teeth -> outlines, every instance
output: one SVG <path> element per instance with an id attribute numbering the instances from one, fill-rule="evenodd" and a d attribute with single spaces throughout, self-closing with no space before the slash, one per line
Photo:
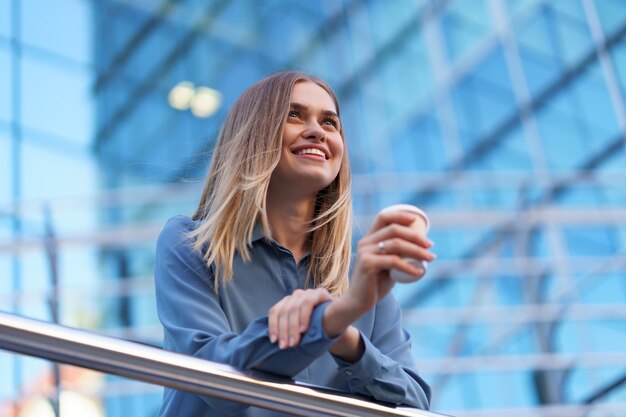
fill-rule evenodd
<path id="1" fill-rule="evenodd" d="M 312 154 L 322 156 L 320 157 L 326 158 L 326 156 L 323 151 L 313 148 L 309 148 L 307 149 L 303 149 L 296 152 L 296 155 Z"/>

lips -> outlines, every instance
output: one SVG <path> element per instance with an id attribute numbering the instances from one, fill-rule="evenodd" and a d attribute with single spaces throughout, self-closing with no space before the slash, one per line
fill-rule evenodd
<path id="1" fill-rule="evenodd" d="M 322 158 L 326 160 L 329 159 L 329 155 L 327 151 L 322 148 L 308 145 L 310 146 L 302 146 L 297 148 L 292 151 L 294 154 L 299 156 L 308 155 L 316 156 Z"/>

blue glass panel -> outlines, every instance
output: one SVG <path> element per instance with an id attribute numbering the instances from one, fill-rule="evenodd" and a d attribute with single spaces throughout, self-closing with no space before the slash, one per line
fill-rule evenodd
<path id="1" fill-rule="evenodd" d="M 572 403 L 582 403 L 591 396 L 605 389 L 608 383 L 620 380 L 623 376 L 625 370 L 620 366 L 608 366 L 602 367 L 598 366 L 593 368 L 574 368 L 567 377 L 564 389 L 568 399 Z M 617 388 L 610 392 L 600 400 L 609 407 L 613 404 L 623 404 L 623 389 Z M 610 337 L 607 331 L 599 337 L 609 337 L 604 340 L 621 341 L 622 337 Z M 618 327 L 617 331 L 612 332 L 613 336 L 620 331 Z M 589 337 L 596 339 L 593 335 Z M 595 415 L 592 412 L 591 416 Z"/>
<path id="2" fill-rule="evenodd" d="M 485 403 L 489 403 L 491 407 L 505 409 L 515 407 L 534 406 L 532 398 L 533 391 L 531 386 L 528 382 L 527 376 L 524 373 L 514 370 L 507 372 L 476 372 L 472 374 L 472 378 L 465 383 L 471 384 L 475 387 L 476 397 L 473 401 L 475 408 L 483 408 Z"/>
<path id="3" fill-rule="evenodd" d="M 598 169 L 601 172 L 622 172 L 626 171 L 626 150 L 622 147 L 614 152 Z M 622 138 L 618 138 L 615 140 L 623 140 Z"/>
<path id="4" fill-rule="evenodd" d="M 580 296 L 580 302 L 587 304 L 596 305 L 608 303 L 613 303 L 619 305 L 623 305 L 623 300 L 624 282 L 623 284 L 624 271 L 608 273 L 601 273 L 597 272 L 599 266 L 595 265 L 586 270 L 578 271 L 573 271 L 574 277 L 578 282 L 578 289 Z M 622 338 L 626 336 L 622 331 Z M 587 256 L 593 256 L 592 252 Z"/>
<path id="5" fill-rule="evenodd" d="M 133 53 L 123 62 L 121 67 L 117 69 L 124 76 L 124 81 L 132 87 L 146 83 L 150 78 L 160 73 L 165 66 L 174 64 L 165 60 L 175 55 L 178 59 L 191 46 L 194 39 L 192 37 L 189 44 L 181 42 L 187 32 L 177 27 L 170 25 L 162 24 L 150 32 L 137 47 L 133 49 Z"/>
<path id="6" fill-rule="evenodd" d="M 380 47 L 394 40 L 400 30 L 408 25 L 416 25 L 416 21 L 421 13 L 422 9 L 430 0 L 422 0 L 416 1 L 412 0 L 384 1 L 379 0 L 367 3 L 366 7 L 369 20 L 371 35 L 374 40 L 375 46 Z"/>
<path id="7" fill-rule="evenodd" d="M 476 46 L 487 34 L 491 27 L 491 16 L 484 0 L 476 0 L 472 2 L 472 7 L 467 7 L 466 3 L 462 1 L 457 1 L 451 2 L 450 6 L 445 10 L 441 20 L 442 29 L 448 53 L 451 61 L 455 61 Z"/>
<path id="8" fill-rule="evenodd" d="M 305 19 L 293 8 L 276 8 L 268 13 L 264 18 L 268 23 L 264 24 L 264 28 L 259 35 L 262 39 L 259 49 L 267 54 L 278 65 L 285 65 L 298 56 L 307 48 L 307 42 L 316 36 L 319 29 L 315 22 L 303 21 Z"/>
<path id="9" fill-rule="evenodd" d="M 30 137 L 25 137 L 22 147 L 23 161 L 21 165 L 21 190 L 23 199 L 45 199 L 87 193 L 95 187 L 95 167 L 90 158 L 78 158 L 74 155 L 70 155 L 50 149 L 31 143 Z M 52 167 L 47 169 L 41 167 Z"/>
<path id="10" fill-rule="evenodd" d="M 436 171 L 444 168 L 448 161 L 441 136 L 439 126 L 437 120 L 430 114 L 428 113 L 414 120 L 407 121 L 406 126 L 391 138 L 390 145 L 393 160 L 394 170 L 402 172 Z"/>
<path id="11" fill-rule="evenodd" d="M 7 206 L 12 202 L 13 196 L 13 181 L 14 177 L 13 168 L 14 165 L 13 160 L 13 147 L 11 139 L 8 133 L 0 130 L 0 206 Z M 0 236 L 5 236 L 2 230 L 4 228 L 0 228 Z M 4 216 L 0 216 L 1 219 Z"/>
<path id="12" fill-rule="evenodd" d="M 571 256 L 605 256 L 615 254 L 616 248 L 615 234 L 610 228 L 604 227 L 579 227 L 577 228 L 570 228 L 564 229 L 563 233 L 565 238 L 568 252 Z"/>
<path id="13" fill-rule="evenodd" d="M 575 185 L 568 188 L 556 198 L 555 203 L 562 206 L 569 207 L 598 207 L 606 204 L 602 193 L 602 189 L 596 186 Z"/>
<path id="14" fill-rule="evenodd" d="M 573 23 L 578 23 L 586 21 L 586 16 L 581 0 L 569 0 L 564 2 L 560 1 L 547 2 L 549 7 L 553 9 L 558 12 L 561 17 Z"/>
<path id="15" fill-rule="evenodd" d="M 582 10 L 579 3 L 571 1 L 572 8 L 562 7 L 563 3 L 555 2 L 535 10 L 536 15 L 532 16 L 517 24 L 516 31 L 521 56 L 531 94 L 535 95 L 543 89 L 547 83 L 556 77 L 560 68 L 564 65 L 571 65 L 576 63 L 592 50 L 592 41 L 589 29 L 582 15 Z"/>
<path id="16" fill-rule="evenodd" d="M 476 138 L 488 135 L 508 118 L 514 115 L 516 104 L 511 88 L 506 65 L 502 52 L 499 48 L 488 57 L 453 88 L 453 100 L 456 112 L 458 126 L 460 131 L 470 133 L 459 135 L 466 150 L 471 149 Z"/>
<path id="17" fill-rule="evenodd" d="M 12 1 L 5 0 L 0 2 L 0 37 L 10 37 L 12 30 Z"/>
<path id="18" fill-rule="evenodd" d="M 22 27 L 23 41 L 27 44 L 50 51 L 82 63 L 87 63 L 91 62 L 92 31 L 90 18 L 91 2 L 80 0 L 60 0 L 49 2 L 42 2 L 35 0 L 24 0 L 20 2 L 22 9 Z"/>
<path id="19" fill-rule="evenodd" d="M 384 59 L 377 73 L 380 79 L 382 92 L 380 99 L 385 101 L 389 117 L 393 120 L 401 119 L 420 110 L 428 96 L 434 88 L 434 83 L 425 46 L 420 32 L 414 31 L 411 36 L 402 40 L 392 52 L 380 59 Z"/>
<path id="20" fill-rule="evenodd" d="M 545 0 L 506 0 L 507 8 L 510 14 L 514 17 L 528 9 L 534 8 L 539 4 L 545 2 Z"/>
<path id="21" fill-rule="evenodd" d="M 570 65 L 580 60 L 587 54 L 592 53 L 593 45 L 590 31 L 583 14 L 579 1 L 572 1 L 567 4 L 563 2 L 553 2 L 549 4 L 556 9 L 553 15 L 548 18 L 551 25 L 551 36 L 555 36 L 554 43 L 555 50 L 564 62 Z"/>
<path id="22" fill-rule="evenodd" d="M 616 113 L 611 100 L 603 74 L 598 63 L 596 61 L 576 82 L 573 87 L 574 93 L 578 103 L 577 114 L 584 122 L 588 127 L 588 134 L 589 148 L 592 152 L 596 152 L 600 150 L 605 146 L 607 139 L 614 139 L 619 133 L 619 128 L 617 122 Z"/>
<path id="23" fill-rule="evenodd" d="M 520 55 L 523 68 L 526 76 L 526 80 L 531 96 L 535 97 L 544 91 L 553 82 L 557 79 L 560 74 L 560 65 L 558 61 L 554 56 L 543 54 L 532 49 L 520 46 Z"/>
<path id="24" fill-rule="evenodd" d="M 519 124 L 511 131 L 506 133 L 504 137 L 498 142 L 497 146 L 493 146 L 492 149 L 488 150 L 481 159 L 472 162 L 469 168 L 478 170 L 499 171 L 527 171 L 532 169 L 533 165 L 530 153 L 530 147 L 527 136 Z"/>
<path id="25" fill-rule="evenodd" d="M 150 19 L 151 15 L 144 10 L 127 6 L 129 5 L 118 3 L 113 5 L 106 1 L 101 7 L 105 8 L 104 15 L 97 15 L 97 32 L 100 37 L 97 52 L 98 60 L 106 71 L 118 72 L 120 68 L 111 66 L 117 59 L 125 54 L 125 50 L 129 45 L 132 40 Z"/>
<path id="26" fill-rule="evenodd" d="M 579 167 L 596 154 L 604 150 L 614 139 L 618 131 L 616 119 L 608 93 L 597 64 L 594 65 L 548 103 L 538 114 L 538 120 L 545 149 L 550 166 L 556 169 Z"/>
<path id="27" fill-rule="evenodd" d="M 0 115 L 0 119 L 9 122 L 12 118 L 12 109 L 13 87 L 11 59 L 11 54 L 6 44 L 0 42 Z"/>
<path id="28" fill-rule="evenodd" d="M 350 77 L 360 70 L 365 63 L 358 62 L 355 58 L 358 50 L 375 52 L 368 45 L 368 40 L 349 28 L 344 26 L 325 39 L 324 45 L 320 48 L 320 52 L 326 62 L 322 71 L 318 74 L 328 82 L 334 85 L 339 85 L 339 81 L 351 81 Z"/>
<path id="29" fill-rule="evenodd" d="M 595 0 L 594 3 L 603 28 L 606 35 L 610 36 L 617 30 L 626 24 L 626 8 L 622 0 Z"/>
<path id="30" fill-rule="evenodd" d="M 615 68 L 615 72 L 617 76 L 620 88 L 622 97 L 626 96 L 626 39 L 622 39 L 622 41 L 617 44 L 611 49 L 610 54 L 613 64 Z"/>
<path id="31" fill-rule="evenodd" d="M 25 55 L 22 61 L 21 108 L 22 119 L 25 126 L 56 135 L 86 145 L 91 140 L 92 124 L 91 77 L 87 68 L 66 67 L 51 63 Z"/>

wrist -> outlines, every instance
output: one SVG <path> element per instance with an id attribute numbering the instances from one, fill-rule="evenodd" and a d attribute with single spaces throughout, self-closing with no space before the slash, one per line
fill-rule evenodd
<path id="1" fill-rule="evenodd" d="M 348 327 L 337 340 L 329 349 L 330 353 L 345 361 L 352 363 L 357 362 L 362 356 L 365 350 L 365 346 L 359 330 L 352 326 L 348 326 Z"/>
<path id="2" fill-rule="evenodd" d="M 323 327 L 329 337 L 334 338 L 344 333 L 349 326 L 363 314 L 357 306 L 353 304 L 349 298 L 345 296 L 342 296 L 332 301 L 325 310 L 323 316 Z"/>

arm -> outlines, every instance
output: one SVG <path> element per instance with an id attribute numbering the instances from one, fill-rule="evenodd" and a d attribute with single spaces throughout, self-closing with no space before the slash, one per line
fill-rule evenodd
<path id="1" fill-rule="evenodd" d="M 323 315 L 323 330 L 331 337 L 338 337 L 337 343 L 332 346 L 331 353 L 353 360 L 358 359 L 362 345 L 357 341 L 360 337 L 351 325 L 380 301 L 391 291 L 395 283 L 391 278 L 389 271 L 394 268 L 413 275 L 418 275 L 422 272 L 403 258 L 412 258 L 431 261 L 435 259 L 435 255 L 428 250 L 433 244 L 422 234 L 417 234 L 408 226 L 416 220 L 416 215 L 408 212 L 398 212 L 380 213 L 370 231 L 358 244 L 357 259 L 352 281 L 348 291 L 330 303 Z M 318 293 L 314 294 L 309 290 L 295 292 L 275 305 L 270 312 L 270 336 L 273 340 L 294 342 L 291 346 L 297 345 L 300 333 L 305 330 L 308 322 L 306 311 L 312 309 L 315 305 L 328 299 Z M 385 252 L 380 251 L 379 242 L 385 242 Z"/>
<path id="2" fill-rule="evenodd" d="M 356 265 L 348 292 L 332 302 L 324 313 L 324 326 L 329 335 L 342 334 L 330 350 L 335 357 L 353 392 L 372 396 L 378 400 L 428 409 L 431 390 L 417 374 L 410 350 L 410 338 L 401 325 L 401 312 L 393 296 L 389 293 L 394 284 L 389 275 L 389 270 L 393 268 L 414 274 L 413 267 L 402 259 L 408 257 L 432 261 L 436 257 L 428 250 L 433 244 L 422 235 L 418 235 L 406 227 L 415 220 L 414 214 L 396 212 L 379 215 L 371 229 L 358 245 Z M 375 304 L 375 323 L 370 341 L 351 325 Z M 381 251 L 378 244 L 381 240 L 385 242 L 386 251 Z"/>
<path id="3" fill-rule="evenodd" d="M 359 242 L 356 265 L 349 290 L 337 299 L 331 301 L 323 314 L 323 328 L 330 337 L 337 337 L 337 341 L 328 350 L 334 355 L 341 368 L 352 367 L 342 371 L 347 377 L 347 382 L 353 392 L 371 396 L 381 401 L 409 405 L 421 408 L 428 408 L 430 393 L 428 387 L 416 372 L 410 350 L 410 339 L 401 326 L 400 310 L 390 293 L 394 283 L 388 272 L 394 268 L 415 275 L 419 274 L 415 267 L 405 261 L 406 257 L 432 261 L 436 257 L 429 250 L 432 244 L 424 235 L 417 234 L 407 226 L 415 221 L 415 215 L 407 212 L 380 213 L 369 233 Z M 275 333 L 278 340 L 293 340 L 297 343 L 299 332 L 306 327 L 306 317 L 302 323 L 302 309 L 311 308 L 302 302 L 309 293 L 303 292 L 286 298 L 279 309 L 270 315 L 270 331 Z M 352 324 L 375 306 L 376 324 L 371 341 L 363 336 Z M 381 251 L 378 244 L 381 240 L 385 242 L 385 251 Z"/>
<path id="4" fill-rule="evenodd" d="M 339 366 L 339 373 L 345 377 L 351 392 L 370 396 L 380 401 L 410 406 L 425 409 L 429 409 L 430 395 L 430 388 L 418 374 L 411 352 L 411 338 L 401 325 L 401 310 L 392 293 L 379 302 L 374 311 L 374 325 L 370 339 L 356 330 L 364 346 L 363 353 L 357 361 L 348 361 L 334 354 L 335 360 Z"/>
<path id="5" fill-rule="evenodd" d="M 322 327 L 322 316 L 327 304 L 320 304 L 314 308 L 311 318 L 311 324 L 297 347 L 282 350 L 268 339 L 267 317 L 261 317 L 251 323 L 240 335 L 232 331 L 212 285 L 212 271 L 205 266 L 200 256 L 192 251 L 185 236 L 190 229 L 190 220 L 183 217 L 176 217 L 166 225 L 157 242 L 157 256 L 155 268 L 155 280 L 158 314 L 165 331 L 166 347 L 171 350 L 244 369 L 256 369 L 289 377 L 293 376 L 310 364 L 314 359 L 327 350 L 334 340 L 327 337 Z M 212 399 L 204 400 L 211 403 Z"/>

